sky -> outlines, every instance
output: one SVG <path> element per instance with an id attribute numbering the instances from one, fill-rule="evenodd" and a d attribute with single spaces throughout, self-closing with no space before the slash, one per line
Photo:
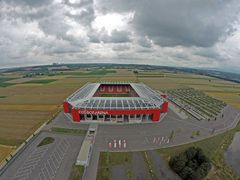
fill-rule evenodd
<path id="1" fill-rule="evenodd" d="M 186 67 L 216 69 L 233 72 L 240 72 L 240 0 L 143 0 L 27 0 L 0 0 L 0 68 L 46 64 L 50 64 L 55 62 L 64 63 L 114 63 L 137 64 L 145 64 Z"/>

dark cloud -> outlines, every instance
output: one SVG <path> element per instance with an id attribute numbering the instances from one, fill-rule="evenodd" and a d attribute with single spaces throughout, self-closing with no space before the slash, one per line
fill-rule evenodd
<path id="1" fill-rule="evenodd" d="M 72 8 L 78 13 L 74 14 L 71 14 L 71 12 L 67 12 L 66 15 L 72 18 L 77 22 L 84 25 L 85 26 L 91 26 L 91 23 L 95 18 L 94 4 L 93 0 L 82 0 L 78 2 L 74 3 L 70 3 L 70 1 L 69 0 L 65 0 L 64 3 L 68 6 Z"/>
<path id="2" fill-rule="evenodd" d="M 130 46 L 127 44 L 116 44 L 118 45 L 113 45 L 112 50 L 115 51 L 123 51 L 130 50 Z"/>
<path id="3" fill-rule="evenodd" d="M 214 48 L 202 48 L 197 50 L 192 54 L 206 58 L 210 58 L 214 60 L 221 61 L 227 60 L 227 58 L 222 55 Z"/>
<path id="4" fill-rule="evenodd" d="M 208 47 L 212 46 L 221 39 L 224 39 L 227 35 L 233 31 L 232 25 L 238 16 L 237 15 L 239 8 L 239 2 L 236 0 L 223 0 L 219 1 L 203 0 L 199 1 L 195 0 L 190 1 L 188 0 L 153 0 L 150 2 L 147 0 L 140 0 L 142 1 L 134 0 L 130 1 L 124 0 L 112 0 L 111 2 L 106 0 L 100 0 L 99 5 L 101 10 L 108 11 L 118 11 L 122 12 L 131 10 L 135 12 L 133 23 L 134 28 L 140 35 L 144 36 L 146 35 L 156 43 L 162 46 L 175 46 L 179 45 L 186 46 L 193 46 Z"/>
<path id="5" fill-rule="evenodd" d="M 76 3 L 71 3 L 71 1 L 67 0 L 65 0 L 62 2 L 70 6 L 75 7 L 81 7 L 91 5 L 93 4 L 93 0 L 81 0 L 74 2 Z"/>
<path id="6" fill-rule="evenodd" d="M 52 3 L 52 0 L 3 0 L 9 3 L 12 3 L 16 5 L 20 5 L 24 6 L 26 5 L 34 7 L 45 6 Z"/>
<path id="7" fill-rule="evenodd" d="M 67 37 L 66 33 L 70 28 L 70 26 L 63 21 L 61 16 L 52 16 L 46 19 L 43 19 L 38 22 L 39 24 L 40 29 L 44 31 L 46 33 L 44 34 L 53 35 L 60 39 L 62 38 L 65 39 L 66 35 Z"/>
<path id="8" fill-rule="evenodd" d="M 141 49 L 137 49 L 136 52 L 139 53 L 153 53 L 155 51 L 149 48 L 139 48 Z"/>
<path id="9" fill-rule="evenodd" d="M 152 47 L 152 43 L 151 40 L 146 37 L 140 37 L 138 40 L 138 44 L 143 47 L 150 48 Z"/>
<path id="10" fill-rule="evenodd" d="M 95 14 L 94 10 L 92 6 L 88 6 L 88 7 L 83 8 L 79 14 L 74 14 L 76 15 L 70 14 L 70 13 L 69 11 L 66 15 L 72 18 L 77 22 L 84 25 L 85 26 L 91 26 L 91 22 L 95 19 Z M 80 10 L 79 8 L 78 10 Z"/>

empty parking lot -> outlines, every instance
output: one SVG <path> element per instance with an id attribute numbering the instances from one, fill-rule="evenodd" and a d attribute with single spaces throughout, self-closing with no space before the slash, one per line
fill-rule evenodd
<path id="1" fill-rule="evenodd" d="M 79 136 L 67 135 L 50 133 L 46 132 L 42 132 L 32 143 L 28 145 L 26 149 L 20 154 L 16 158 L 8 167 L 5 171 L 0 177 L 1 180 L 29 180 L 35 179 L 38 180 L 52 180 L 56 179 L 59 180 L 64 179 L 68 179 L 73 163 L 74 163 L 78 153 L 84 137 Z M 46 137 L 54 137 L 54 142 L 50 144 L 38 147 L 36 146 Z"/>

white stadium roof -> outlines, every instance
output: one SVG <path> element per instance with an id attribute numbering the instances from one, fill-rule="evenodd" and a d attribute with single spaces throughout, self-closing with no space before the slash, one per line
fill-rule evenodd
<path id="1" fill-rule="evenodd" d="M 158 108 L 162 105 L 163 101 L 161 95 L 149 87 L 142 83 L 125 83 L 119 82 L 120 83 L 104 82 L 102 83 L 88 83 L 74 93 L 69 97 L 65 100 L 68 102 L 75 108 L 80 109 L 97 109 L 101 110 L 106 109 L 153 109 Z M 93 97 L 93 96 L 98 89 L 101 84 L 107 84 L 111 85 L 113 84 L 126 85 L 130 85 L 135 91 L 138 95 L 140 97 Z"/>

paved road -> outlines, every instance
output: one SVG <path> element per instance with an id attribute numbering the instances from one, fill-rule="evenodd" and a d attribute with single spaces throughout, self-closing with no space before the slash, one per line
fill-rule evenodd
<path id="1" fill-rule="evenodd" d="M 152 179 L 151 178 L 151 177 L 146 165 L 146 163 L 144 161 L 143 154 L 140 152 L 133 152 L 132 155 L 132 160 L 131 164 L 132 163 L 133 179 L 140 180 Z"/>
<path id="2" fill-rule="evenodd" d="M 98 146 L 94 146 L 93 149 L 90 161 L 90 165 L 85 169 L 85 174 L 84 172 L 83 180 L 89 180 L 94 179 L 92 180 L 96 179 L 98 166 L 99 157 L 100 153 L 100 149 L 98 149 Z"/>
<path id="3" fill-rule="evenodd" d="M 181 180 L 181 178 L 180 178 L 171 170 L 169 168 L 165 161 L 162 159 L 161 158 L 157 152 L 153 150 L 149 151 L 147 151 L 147 154 L 150 160 L 153 165 L 154 171 L 155 172 L 157 177 L 159 178 L 157 179 L 172 180 Z"/>

